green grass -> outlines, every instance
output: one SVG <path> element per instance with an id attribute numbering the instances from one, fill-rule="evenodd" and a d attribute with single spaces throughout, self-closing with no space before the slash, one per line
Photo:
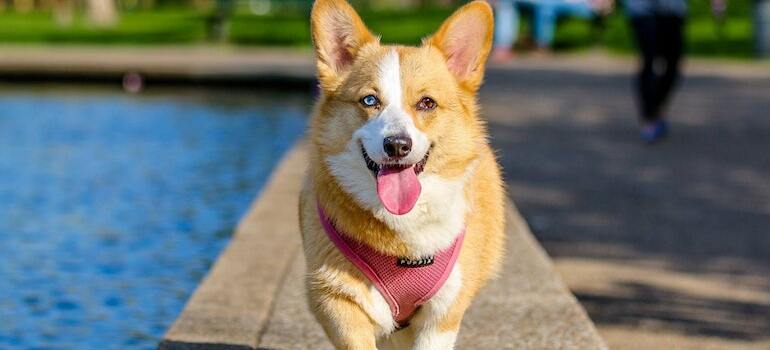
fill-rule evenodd
<path id="1" fill-rule="evenodd" d="M 308 46 L 310 42 L 309 24 L 305 16 L 273 16 L 275 17 L 246 15 L 238 14 L 233 17 L 230 26 L 229 42 L 245 45 L 296 46 Z"/>
<path id="2" fill-rule="evenodd" d="M 205 38 L 206 30 L 202 15 L 190 11 L 167 10 L 163 11 L 123 13 L 117 25 L 109 28 L 98 28 L 91 25 L 82 17 L 76 17 L 70 26 L 61 26 L 57 24 L 49 13 L 36 13 L 28 14 L 4 13 L 0 14 L 0 42 L 7 43 L 74 43 L 97 44 L 155 44 L 192 43 L 201 41 Z"/>
<path id="3" fill-rule="evenodd" d="M 721 27 L 715 25 L 713 21 L 701 18 L 693 20 L 688 23 L 687 30 L 688 43 L 687 50 L 690 54 L 697 55 L 708 55 L 732 57 L 751 57 L 753 54 L 753 46 L 752 35 L 753 29 L 751 21 L 747 18 L 729 18 Z"/>
<path id="4" fill-rule="evenodd" d="M 232 20 L 230 31 L 230 41 L 240 44 L 255 45 L 278 45 L 307 46 L 310 42 L 309 25 L 306 15 L 258 16 L 238 13 Z M 362 17 L 372 31 L 381 35 L 384 42 L 408 44 L 418 44 L 423 37 L 436 30 L 451 11 L 447 10 L 436 10 L 425 13 L 403 12 L 393 12 L 362 13 Z"/>
<path id="5" fill-rule="evenodd" d="M 689 55 L 743 58 L 753 57 L 752 21 L 746 17 L 728 17 L 721 25 L 709 17 L 692 17 L 686 22 L 685 35 L 686 39 L 685 50 Z M 572 50 L 596 46 L 605 47 L 616 52 L 627 53 L 634 50 L 633 34 L 627 19 L 620 15 L 612 15 L 604 20 L 603 24 L 593 24 L 587 21 L 572 19 L 564 20 L 559 24 L 554 45 L 556 50 Z"/>
<path id="6" fill-rule="evenodd" d="M 194 44 L 206 41 L 208 14 L 188 9 L 167 8 L 148 11 L 121 12 L 119 23 L 110 29 L 102 29 L 91 26 L 82 16 L 75 19 L 73 25 L 63 27 L 56 24 L 50 13 L 19 14 L 6 12 L 0 13 L 0 43 L 110 44 L 162 45 L 167 44 Z M 687 52 L 693 55 L 743 58 L 752 57 L 752 28 L 748 1 L 730 1 L 731 6 L 724 24 L 720 26 L 710 15 L 705 0 L 693 0 L 687 26 Z M 307 10 L 294 11 L 268 16 L 256 16 L 243 9 L 238 9 L 231 19 L 228 41 L 237 45 L 292 46 L 308 46 L 310 42 Z M 601 24 L 567 17 L 559 22 L 554 47 L 555 51 L 569 51 L 598 46 L 617 52 L 631 52 L 634 48 L 629 25 L 621 10 L 602 20 Z M 364 12 L 362 16 L 372 31 L 381 34 L 384 42 L 416 44 L 425 36 L 434 31 L 452 11 L 441 9 L 426 11 L 410 11 Z M 529 31 L 528 15 L 524 15 L 522 26 L 522 36 L 526 38 Z"/>

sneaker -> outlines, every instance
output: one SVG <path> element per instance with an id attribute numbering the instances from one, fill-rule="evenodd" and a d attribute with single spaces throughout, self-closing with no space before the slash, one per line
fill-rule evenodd
<path id="1" fill-rule="evenodd" d="M 659 120 L 651 123 L 647 123 L 642 127 L 641 132 L 641 137 L 645 143 L 650 144 L 654 143 L 663 139 L 667 136 L 668 132 L 668 125 L 666 121 L 662 120 Z"/>

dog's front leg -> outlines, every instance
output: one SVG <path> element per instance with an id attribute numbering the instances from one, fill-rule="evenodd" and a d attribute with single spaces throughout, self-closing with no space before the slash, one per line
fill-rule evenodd
<path id="1" fill-rule="evenodd" d="M 421 329 L 417 335 L 412 350 L 449 350 L 454 349 L 454 347 L 458 331 L 457 329 L 442 330 L 440 327 L 431 326 L 431 327 Z"/>
<path id="2" fill-rule="evenodd" d="M 311 304 L 316 317 L 323 327 L 327 335 L 337 350 L 376 350 L 375 328 L 371 320 L 360 306 L 345 296 L 335 294 L 319 293 L 311 291 Z"/>
<path id="3" fill-rule="evenodd" d="M 457 264 L 444 285 L 439 291 L 423 308 L 420 316 L 415 323 L 418 328 L 416 332 L 412 350 L 453 350 L 463 316 L 470 303 L 470 295 L 467 289 L 463 290 L 463 279 L 460 265 Z"/>
<path id="4" fill-rule="evenodd" d="M 412 350 L 453 350 L 455 344 L 461 321 L 464 311 L 464 307 L 455 302 L 453 308 L 446 313 L 436 313 L 438 308 L 431 304 L 424 310 L 426 313 L 418 326 L 419 328 L 416 330 Z"/>

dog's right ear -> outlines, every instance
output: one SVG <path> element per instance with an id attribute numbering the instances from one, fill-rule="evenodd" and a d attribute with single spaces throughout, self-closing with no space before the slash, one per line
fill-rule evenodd
<path id="1" fill-rule="evenodd" d="M 355 10 L 344 0 L 317 0 L 314 4 L 311 15 L 311 34 L 316 53 L 318 75 L 322 88 L 328 91 L 336 88 L 349 69 L 360 48 L 366 44 L 376 39 L 369 31 Z"/>

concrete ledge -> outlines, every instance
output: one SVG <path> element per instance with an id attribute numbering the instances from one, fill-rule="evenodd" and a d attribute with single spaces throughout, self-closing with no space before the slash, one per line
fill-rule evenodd
<path id="1" fill-rule="evenodd" d="M 128 72 L 140 73 L 150 83 L 201 83 L 209 85 L 254 85 L 271 87 L 300 86 L 312 86 L 316 80 L 311 48 L 279 48 L 212 46 L 35 46 L 4 45 L 0 53 L 0 80 L 8 82 L 27 81 L 119 81 Z M 636 62 L 633 56 L 612 56 L 603 51 L 591 51 L 574 54 L 562 54 L 546 57 L 525 55 L 508 64 L 500 65 L 490 64 L 488 75 L 507 70 L 550 71 L 573 71 L 599 75 L 631 74 L 635 70 Z M 744 61 L 705 59 L 687 59 L 685 70 L 688 76 L 710 76 L 746 79 L 770 79 L 770 61 Z"/>
<path id="2" fill-rule="evenodd" d="M 311 85 L 315 80 L 315 69 L 310 49 L 296 49 L 242 48 L 218 46 L 112 47 L 78 46 L 5 46 L 0 52 L 0 80 L 11 81 L 49 80 L 62 81 L 120 81 L 125 74 L 131 72 L 139 73 L 148 81 L 154 83 L 177 82 L 233 85 L 238 84 L 254 84 L 262 86 Z"/>
<path id="3" fill-rule="evenodd" d="M 296 216 L 297 198 L 307 158 L 306 145 L 300 144 L 289 153 L 278 167 L 260 197 L 240 224 L 231 243 L 198 288 L 177 320 L 168 331 L 159 347 L 164 350 L 170 349 L 333 349 L 306 307 L 303 283 L 304 259 L 300 251 L 300 238 Z M 525 222 L 510 202 L 508 209 L 507 259 L 501 276 L 484 289 L 471 307 L 463 323 L 457 349 L 602 349 L 606 347 L 583 310 L 555 273 L 548 258 L 532 236 Z"/>

